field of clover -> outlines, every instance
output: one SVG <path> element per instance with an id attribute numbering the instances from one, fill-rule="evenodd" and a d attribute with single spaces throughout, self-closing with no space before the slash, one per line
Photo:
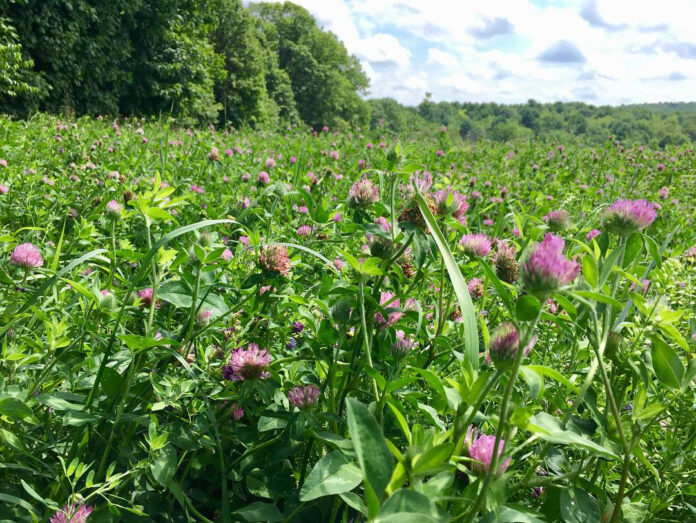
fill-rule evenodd
<path id="1" fill-rule="evenodd" d="M 0 120 L 0 344 L 0 521 L 98 521 L 491 522 L 696 521 L 695 329 L 696 268 L 696 155 L 689 147 L 655 150 L 608 140 L 597 148 L 538 142 L 464 144 L 444 129 L 437 135 L 390 136 L 376 131 L 293 128 L 278 132 L 177 128 L 173 123 L 98 119 L 63 120 L 41 115 L 28 122 Z"/>

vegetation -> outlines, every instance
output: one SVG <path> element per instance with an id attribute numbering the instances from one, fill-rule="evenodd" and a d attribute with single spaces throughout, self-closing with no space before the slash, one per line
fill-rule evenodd
<path id="1" fill-rule="evenodd" d="M 280 133 L 225 129 L 185 130 L 168 121 L 64 119 L 38 114 L 29 122 L 0 119 L 0 290 L 3 298 L 0 313 L 0 519 L 10 521 L 195 521 L 686 521 L 694 519 L 696 450 L 694 334 L 696 239 L 692 228 L 696 156 L 687 146 L 630 147 L 612 139 L 595 148 L 538 142 L 467 144 L 443 129 L 398 143 L 388 136 L 293 127 Z M 255 74 L 241 73 L 253 92 Z"/>

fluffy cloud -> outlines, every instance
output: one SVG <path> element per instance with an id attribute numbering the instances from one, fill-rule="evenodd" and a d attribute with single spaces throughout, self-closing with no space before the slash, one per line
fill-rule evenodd
<path id="1" fill-rule="evenodd" d="M 294 0 L 312 13 L 323 27 L 335 33 L 360 60 L 371 81 L 370 97 L 391 96 L 406 104 L 419 104 L 427 90 L 437 100 L 524 102 L 531 97 L 540 101 L 579 100 L 597 104 L 688 100 L 696 88 L 696 35 L 692 28 L 696 16 L 696 0 L 663 0 L 659 3 L 630 0 L 520 0 L 489 0 L 475 3 L 438 0 Z"/>

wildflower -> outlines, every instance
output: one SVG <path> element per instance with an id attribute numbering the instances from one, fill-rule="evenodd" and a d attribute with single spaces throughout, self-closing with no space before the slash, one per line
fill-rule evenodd
<path id="1" fill-rule="evenodd" d="M 238 421 L 244 416 L 245 412 L 243 408 L 236 403 L 231 404 L 231 409 L 230 418 L 235 421 Z"/>
<path id="2" fill-rule="evenodd" d="M 265 167 L 271 169 L 269 168 L 273 168 L 277 165 L 276 160 L 270 157 L 267 157 L 265 161 Z"/>
<path id="3" fill-rule="evenodd" d="M 465 214 L 468 209 L 469 205 L 466 200 L 466 196 L 458 192 L 451 188 L 447 188 L 438 191 L 434 193 L 433 197 L 439 214 L 444 215 L 450 215 L 459 221 L 460 223 L 465 224 L 466 222 Z"/>
<path id="4" fill-rule="evenodd" d="M 332 263 L 337 270 L 341 271 L 345 263 L 339 258 L 335 258 Z"/>
<path id="5" fill-rule="evenodd" d="M 467 464 L 473 471 L 482 474 L 487 474 L 490 468 L 493 455 L 495 451 L 494 449 L 496 436 L 484 434 L 477 435 L 478 431 L 471 425 L 466 434 L 465 444 L 468 456 L 474 461 Z M 495 475 L 502 474 L 507 469 L 510 463 L 510 457 L 504 463 L 498 463 L 498 470 Z M 504 448 L 505 444 L 504 440 L 500 438 L 498 446 L 497 453 L 498 458 L 500 457 Z"/>
<path id="6" fill-rule="evenodd" d="M 477 300 L 481 298 L 484 294 L 485 290 L 482 280 L 478 278 L 472 278 L 467 284 L 468 291 L 472 300 Z"/>
<path id="7" fill-rule="evenodd" d="M 656 219 L 657 215 L 653 204 L 643 199 L 636 201 L 624 199 L 616 202 L 606 209 L 604 216 L 604 224 L 608 231 L 621 236 L 627 236 L 650 225 Z"/>
<path id="8" fill-rule="evenodd" d="M 545 216 L 543 218 L 544 222 L 546 222 L 549 227 L 549 229 L 555 232 L 560 231 L 567 229 L 570 223 L 570 217 L 569 213 L 564 209 L 559 210 L 550 212 Z"/>
<path id="9" fill-rule="evenodd" d="M 279 245 L 270 245 L 264 247 L 259 257 L 259 262 L 262 268 L 282 275 L 287 276 L 291 267 L 290 261 L 287 249 L 285 246 Z"/>
<path id="10" fill-rule="evenodd" d="M 349 201 L 353 204 L 360 207 L 367 207 L 379 201 L 379 188 L 366 178 L 362 178 L 353 185 L 349 191 Z"/>
<path id="11" fill-rule="evenodd" d="M 114 219 L 121 217 L 121 207 L 119 203 L 115 200 L 110 200 L 107 204 L 105 209 L 107 217 Z"/>
<path id="12" fill-rule="evenodd" d="M 205 192 L 206 191 L 202 188 L 194 184 L 189 188 L 190 192 L 195 192 L 199 194 L 204 194 Z"/>
<path id="13" fill-rule="evenodd" d="M 316 404 L 320 394 L 320 390 L 315 385 L 311 384 L 309 385 L 293 387 L 288 393 L 289 402 L 298 409 L 306 409 L 310 408 Z"/>
<path id="14" fill-rule="evenodd" d="M 693 246 L 688 249 L 684 252 L 684 256 L 685 256 L 687 262 L 691 264 L 696 264 L 696 246 Z"/>
<path id="15" fill-rule="evenodd" d="M 152 303 L 153 293 L 153 288 L 146 288 L 138 291 L 138 297 L 141 301 L 143 307 L 150 307 Z M 159 300 L 156 300 L 155 307 L 158 308 L 159 306 Z"/>
<path id="16" fill-rule="evenodd" d="M 294 322 L 292 325 L 291 330 L 293 334 L 298 334 L 302 332 L 304 328 L 304 324 L 301 322 Z"/>
<path id="17" fill-rule="evenodd" d="M 231 250 L 229 248 L 225 248 L 221 254 L 220 257 L 224 262 L 228 262 L 233 258 L 233 254 Z"/>
<path id="18" fill-rule="evenodd" d="M 388 317 L 386 320 L 380 311 L 374 314 L 374 323 L 381 328 L 384 329 L 396 323 L 403 316 L 403 312 L 395 311 L 388 313 Z M 388 304 L 391 309 L 391 307 L 400 308 L 400 299 L 394 299 L 395 294 L 390 291 L 381 292 L 380 305 L 383 307 Z"/>
<path id="19" fill-rule="evenodd" d="M 550 294 L 558 288 L 570 284 L 576 277 L 581 269 L 577 262 L 568 260 L 563 254 L 564 242 L 561 238 L 547 233 L 544 239 L 534 250 L 523 264 L 523 282 L 528 291 L 539 296 L 544 296 Z"/>
<path id="20" fill-rule="evenodd" d="M 489 218 L 483 220 L 483 224 L 486 226 L 493 226 L 494 224 L 493 220 Z"/>
<path id="21" fill-rule="evenodd" d="M 254 379 L 267 378 L 271 375 L 267 368 L 271 360 L 270 355 L 265 349 L 259 350 L 258 344 L 250 343 L 245 350 L 241 347 L 234 350 L 230 357 L 229 363 L 223 366 L 222 371 L 222 377 L 227 380 L 234 381 L 240 381 Z"/>
<path id="22" fill-rule="evenodd" d="M 9 192 L 9 190 L 7 186 L 0 184 L 0 194 L 5 195 Z"/>
<path id="23" fill-rule="evenodd" d="M 401 330 L 396 330 L 396 339 L 391 348 L 392 354 L 396 357 L 400 357 L 404 356 L 409 353 L 414 344 L 412 339 L 406 337 L 404 332 Z"/>
<path id="24" fill-rule="evenodd" d="M 421 173 L 417 171 L 410 178 L 409 188 L 414 185 L 418 188 L 421 193 L 425 193 L 430 190 L 433 182 L 432 175 L 429 171 L 424 171 Z"/>
<path id="25" fill-rule="evenodd" d="M 0 166 L 4 168 L 6 168 L 8 165 L 8 163 L 6 159 L 0 159 Z"/>
<path id="26" fill-rule="evenodd" d="M 502 370 L 509 368 L 513 363 L 517 355 L 519 347 L 519 333 L 513 324 L 508 322 L 503 322 L 495 329 L 490 338 L 489 351 L 490 358 L 497 367 Z M 529 353 L 534 343 L 533 339 L 524 350 L 525 355 Z"/>
<path id="27" fill-rule="evenodd" d="M 54 514 L 50 519 L 50 523 L 85 523 L 92 512 L 94 508 L 84 504 L 78 505 L 74 503 L 70 503 Z"/>
<path id="28" fill-rule="evenodd" d="M 197 313 L 195 320 L 196 324 L 200 327 L 204 327 L 208 325 L 210 321 L 212 315 L 212 311 L 209 309 L 202 309 Z"/>
<path id="29" fill-rule="evenodd" d="M 258 183 L 263 184 L 261 185 L 266 185 L 270 183 L 270 177 L 268 173 L 264 171 L 260 171 L 257 178 Z"/>
<path id="30" fill-rule="evenodd" d="M 106 289 L 102 289 L 99 296 L 100 307 L 105 310 L 114 310 L 117 304 L 115 295 Z"/>
<path id="31" fill-rule="evenodd" d="M 31 243 L 24 243 L 15 247 L 10 256 L 10 264 L 26 269 L 41 267 L 43 264 L 43 260 L 39 251 L 38 248 Z"/>
<path id="32" fill-rule="evenodd" d="M 487 235 L 480 233 L 482 234 L 467 234 L 462 236 L 459 243 L 466 255 L 473 256 L 477 256 L 484 257 L 488 255 L 491 249 L 491 242 Z"/>
<path id="33" fill-rule="evenodd" d="M 338 160 L 339 158 L 339 151 L 335 150 L 331 150 L 329 154 L 329 157 L 334 160 Z"/>
<path id="34" fill-rule="evenodd" d="M 497 251 L 494 257 L 494 263 L 496 271 L 496 274 L 501 280 L 511 284 L 515 283 L 519 277 L 519 264 L 516 259 L 516 251 L 514 247 L 507 242 L 498 242 Z"/>
<path id="35" fill-rule="evenodd" d="M 312 231 L 312 227 L 308 225 L 302 225 L 298 227 L 297 232 L 298 236 L 307 236 L 311 235 Z"/>
<path id="36" fill-rule="evenodd" d="M 590 241 L 601 234 L 601 231 L 598 229 L 593 229 L 587 233 L 586 236 L 586 241 Z"/>
<path id="37" fill-rule="evenodd" d="M 669 197 L 669 188 L 665 186 L 664 186 L 658 191 L 658 195 L 660 199 L 665 200 Z"/>
<path id="38" fill-rule="evenodd" d="M 212 147 L 210 151 L 207 156 L 207 157 L 209 161 L 219 161 L 220 159 L 219 149 L 216 147 Z"/>

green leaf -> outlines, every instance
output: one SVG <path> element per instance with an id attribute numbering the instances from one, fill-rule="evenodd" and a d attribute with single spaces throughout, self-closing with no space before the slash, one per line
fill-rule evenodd
<path id="1" fill-rule="evenodd" d="M 278 508 L 274 504 L 259 502 L 254 502 L 247 506 L 234 512 L 248 522 L 268 522 L 283 521 L 285 518 Z"/>
<path id="2" fill-rule="evenodd" d="M 416 194 L 416 200 L 423 216 L 441 253 L 456 295 L 460 310 L 464 331 L 464 350 L 465 358 L 475 370 L 479 368 L 479 349 L 478 330 L 475 309 L 468 291 L 467 284 L 447 244 L 446 240 L 419 189 L 414 182 L 413 186 Z"/>
<path id="3" fill-rule="evenodd" d="M 668 387 L 676 389 L 680 387 L 685 374 L 685 370 L 682 361 L 673 349 L 659 337 L 654 336 L 650 339 L 652 340 L 651 355 L 653 368 L 660 382 Z"/>
<path id="4" fill-rule="evenodd" d="M 592 300 L 610 305 L 616 310 L 620 310 L 622 306 L 619 301 L 611 297 L 597 292 L 578 290 L 570 293 L 587 299 Z"/>
<path id="5" fill-rule="evenodd" d="M 154 478 L 160 485 L 165 486 L 173 479 L 177 466 L 177 452 L 170 444 L 164 448 L 157 451 L 154 459 L 150 465 L 150 470 Z"/>
<path id="6" fill-rule="evenodd" d="M 491 511 L 477 523 L 544 523 L 545 521 L 534 512 L 522 507 L 514 508 L 507 506 L 499 506 L 497 511 Z"/>
<path id="7" fill-rule="evenodd" d="M 596 261 L 593 256 L 585 255 L 582 259 L 582 273 L 585 280 L 590 285 L 594 288 L 598 287 L 599 277 L 599 270 Z"/>
<path id="8" fill-rule="evenodd" d="M 33 411 L 22 401 L 16 398 L 10 397 L 5 397 L 0 399 L 0 416 L 5 416 L 14 421 L 19 421 L 33 416 Z"/>
<path id="9" fill-rule="evenodd" d="M 647 235 L 643 234 L 643 240 L 655 263 L 658 268 L 661 268 L 662 264 L 662 261 L 659 247 L 658 246 L 654 239 Z"/>
<path id="10" fill-rule="evenodd" d="M 314 467 L 307 478 L 300 492 L 300 501 L 305 502 L 324 496 L 348 492 L 360 484 L 362 477 L 361 471 L 356 465 L 351 462 L 339 451 L 333 451 L 322 458 Z"/>
<path id="11" fill-rule="evenodd" d="M 448 461 L 455 446 L 451 443 L 442 443 L 444 444 L 437 445 L 418 455 L 414 458 L 412 463 L 414 475 L 428 475 L 439 471 L 440 467 L 446 462 Z"/>
<path id="12" fill-rule="evenodd" d="M 541 304 L 537 298 L 531 295 L 524 295 L 517 300 L 516 307 L 516 316 L 519 321 L 534 321 L 537 317 L 541 308 Z"/>
<path id="13" fill-rule="evenodd" d="M 528 365 L 527 368 L 532 370 L 541 375 L 552 379 L 562 384 L 575 394 L 579 394 L 579 389 L 569 379 L 564 376 L 559 372 L 552 368 L 540 365 Z"/>
<path id="14" fill-rule="evenodd" d="M 570 445 L 583 448 L 599 455 L 618 460 L 621 458 L 614 452 L 582 435 L 563 429 L 559 420 L 550 414 L 543 412 L 539 412 L 530 419 L 527 429 L 537 434 L 542 439 L 554 443 Z"/>
<path id="15" fill-rule="evenodd" d="M 347 399 L 347 425 L 365 481 L 372 489 L 375 495 L 380 498 L 390 480 L 394 465 L 392 454 L 387 446 L 381 430 L 374 417 L 363 404 L 352 398 Z"/>
<path id="16" fill-rule="evenodd" d="M 412 516 L 417 515 L 421 518 L 421 521 L 440 521 L 441 519 L 438 509 L 434 502 L 429 498 L 423 494 L 412 490 L 400 489 L 395 492 L 384 504 L 378 516 L 375 520 L 375 523 L 380 523 L 386 521 L 398 521 L 392 517 L 398 515 L 404 518 L 404 521 L 409 521 Z"/>
<path id="17" fill-rule="evenodd" d="M 561 516 L 565 523 L 584 523 L 592 521 L 601 521 L 600 509 L 596 501 L 582 489 L 575 487 L 562 489 L 560 495 L 560 502 Z"/>
<path id="18" fill-rule="evenodd" d="M 628 267 L 635 259 L 640 253 L 642 249 L 643 245 L 642 235 L 639 233 L 633 233 L 627 240 L 625 246 L 625 252 L 623 261 L 622 268 Z"/>

